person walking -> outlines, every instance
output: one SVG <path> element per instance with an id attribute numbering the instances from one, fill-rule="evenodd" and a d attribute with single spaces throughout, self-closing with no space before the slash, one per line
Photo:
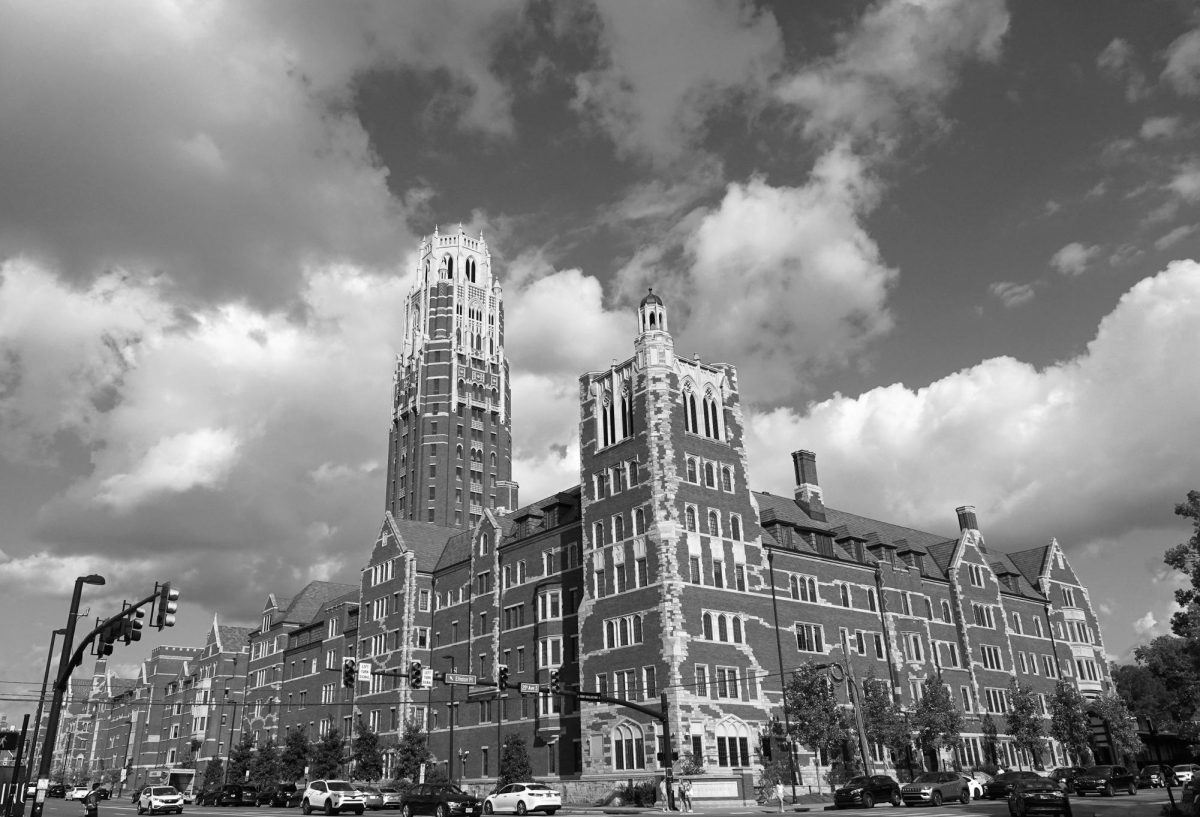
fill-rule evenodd
<path id="1" fill-rule="evenodd" d="M 690 780 L 685 778 L 680 781 L 678 788 L 678 801 L 677 805 L 680 812 L 692 813 L 693 809 L 690 794 L 692 784 Z"/>
<path id="2" fill-rule="evenodd" d="M 669 812 L 669 802 L 668 791 L 665 777 L 659 777 L 657 789 L 657 798 L 662 812 Z"/>
<path id="3" fill-rule="evenodd" d="M 83 804 L 86 817 L 98 817 L 98 808 L 101 798 L 99 782 L 93 783 L 91 791 L 83 798 Z"/>

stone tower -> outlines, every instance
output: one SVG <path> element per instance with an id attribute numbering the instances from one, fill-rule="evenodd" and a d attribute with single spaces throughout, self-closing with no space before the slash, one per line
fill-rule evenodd
<path id="1" fill-rule="evenodd" d="M 467 236 L 460 225 L 458 231 L 444 236 L 437 231 L 421 241 L 418 259 L 418 283 L 407 299 L 404 349 L 396 360 L 393 389 L 393 415 L 389 435 L 388 477 L 385 508 L 396 518 L 430 522 L 449 527 L 464 527 L 480 522 L 484 509 L 513 510 L 517 504 L 517 485 L 512 480 L 509 364 L 505 356 L 502 289 L 493 272 L 486 241 Z"/>
<path id="2" fill-rule="evenodd" d="M 580 653 L 579 682 L 585 690 L 614 679 L 606 694 L 657 706 L 661 691 L 666 690 L 675 750 L 717 745 L 725 752 L 754 744 L 754 727 L 768 720 L 768 705 L 757 682 L 764 672 L 741 630 L 747 590 L 761 586 L 761 546 L 757 508 L 748 487 L 735 367 L 676 357 L 663 300 L 651 291 L 639 304 L 634 358 L 581 378 L 581 481 L 585 575 L 584 598 L 579 610 Z M 592 734 L 615 733 L 614 741 L 590 741 L 583 754 L 584 770 L 620 772 L 655 767 L 659 729 L 649 719 L 610 705 L 585 704 L 581 716 Z"/>

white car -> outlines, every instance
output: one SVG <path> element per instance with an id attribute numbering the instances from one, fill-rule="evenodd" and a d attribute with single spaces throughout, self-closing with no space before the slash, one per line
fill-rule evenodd
<path id="1" fill-rule="evenodd" d="M 174 786 L 148 786 L 142 790 L 137 802 L 137 814 L 141 815 L 148 812 L 152 814 L 174 812 L 182 815 L 184 802 L 183 797 Z"/>
<path id="2" fill-rule="evenodd" d="M 362 815 L 366 808 L 364 796 L 351 783 L 341 780 L 316 780 L 310 782 L 302 795 L 301 808 L 304 815 L 309 815 L 315 810 L 321 810 L 328 814 L 337 814 L 343 810 L 351 810 L 357 815 Z"/>
<path id="3" fill-rule="evenodd" d="M 562 804 L 560 792 L 552 789 L 544 784 L 530 782 L 528 783 L 512 783 L 485 798 L 483 808 L 484 814 L 503 813 L 513 813 L 523 816 L 529 812 L 540 811 L 553 816 Z"/>
<path id="4" fill-rule="evenodd" d="M 1173 770 L 1176 780 L 1181 784 L 1185 784 L 1193 779 L 1195 773 L 1200 767 L 1196 764 L 1182 764 L 1174 767 Z"/>
<path id="5" fill-rule="evenodd" d="M 74 786 L 66 789 L 64 795 L 64 800 L 81 800 L 87 796 L 90 792 L 89 788 L 85 786 Z"/>
<path id="6" fill-rule="evenodd" d="M 964 773 L 962 776 L 968 787 L 971 801 L 983 799 L 984 791 L 983 784 L 972 776 Z"/>

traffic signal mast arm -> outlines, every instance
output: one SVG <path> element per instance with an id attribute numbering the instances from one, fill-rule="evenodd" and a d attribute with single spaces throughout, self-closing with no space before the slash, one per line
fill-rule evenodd
<path id="1" fill-rule="evenodd" d="M 143 606 L 148 604 L 152 605 L 159 597 L 159 593 L 156 589 L 156 592 L 121 611 L 121 612 L 98 624 L 95 629 L 82 639 L 76 648 L 67 666 L 60 668 L 59 674 L 55 681 L 55 688 L 65 692 L 73 670 L 81 665 L 86 650 L 100 634 L 107 632 L 114 633 L 119 637 L 127 631 L 126 621 L 132 621 Z"/>

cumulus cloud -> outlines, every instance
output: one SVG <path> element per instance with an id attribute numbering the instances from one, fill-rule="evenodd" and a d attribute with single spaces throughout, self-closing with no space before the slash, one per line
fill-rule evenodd
<path id="1" fill-rule="evenodd" d="M 1054 536 L 1067 545 L 1151 525 L 1172 507 L 1180 487 L 1200 482 L 1200 465 L 1178 454 L 1177 441 L 1200 436 L 1200 383 L 1177 375 L 1180 351 L 1200 344 L 1200 263 L 1180 261 L 1132 287 L 1103 321 L 1083 354 L 1041 370 L 1012 358 L 993 358 L 915 390 L 899 384 L 873 389 L 857 397 L 837 396 L 809 406 L 803 413 L 783 408 L 750 417 L 747 440 L 756 483 L 781 492 L 791 490 L 790 460 L 779 451 L 806 448 L 816 452 L 828 504 L 932 530 L 943 530 L 953 522 L 953 507 L 966 503 L 977 505 L 985 533 L 994 530 L 1009 547 L 1028 547 Z M 1152 402 L 1163 414 L 1151 424 L 1144 421 L 1144 405 Z"/>
<path id="2" fill-rule="evenodd" d="M 1161 139 L 1168 139 L 1176 135 L 1179 131 L 1181 123 L 1180 117 L 1174 116 L 1150 117 L 1143 122 L 1139 132 L 1141 138 L 1148 140 Z"/>
<path id="3" fill-rule="evenodd" d="M 1127 101 L 1134 102 L 1145 97 L 1150 91 L 1144 74 L 1137 64 L 1134 49 L 1128 41 L 1121 38 L 1115 38 L 1098 54 L 1096 62 L 1097 66 L 1102 73 L 1123 84 Z"/>
<path id="4" fill-rule="evenodd" d="M 151 446 L 129 471 L 108 476 L 98 486 L 97 501 L 119 512 L 125 511 L 164 492 L 180 493 L 198 488 L 217 488 L 235 465 L 239 446 L 239 438 L 229 429 L 201 428 L 160 439 Z"/>
<path id="5" fill-rule="evenodd" d="M 1156 634 L 1155 631 L 1159 623 L 1154 615 L 1153 611 L 1147 611 L 1143 616 L 1134 622 L 1133 629 L 1138 635 L 1147 640 L 1151 639 Z"/>
<path id="6" fill-rule="evenodd" d="M 1072 242 L 1059 249 L 1050 259 L 1050 265 L 1060 273 L 1064 275 L 1077 276 L 1085 272 L 1090 264 L 1099 254 L 1101 250 L 1099 246 L 1095 245 L 1088 246 L 1078 242 Z"/>
<path id="7" fill-rule="evenodd" d="M 1170 44 L 1166 52 L 1166 65 L 1162 75 L 1174 88 L 1180 94 L 1193 95 L 1200 94 L 1200 28 L 1196 28 L 1182 35 Z"/>
<path id="8" fill-rule="evenodd" d="M 1035 295 L 1035 289 L 1033 285 L 1013 282 L 995 282 L 989 285 L 989 293 L 1001 300 L 1005 308 L 1012 308 L 1032 300 Z"/>
<path id="9" fill-rule="evenodd" d="M 1200 202 L 1200 163 L 1193 162 L 1180 168 L 1175 175 L 1167 185 L 1167 189 L 1185 201 L 1191 203 Z"/>

